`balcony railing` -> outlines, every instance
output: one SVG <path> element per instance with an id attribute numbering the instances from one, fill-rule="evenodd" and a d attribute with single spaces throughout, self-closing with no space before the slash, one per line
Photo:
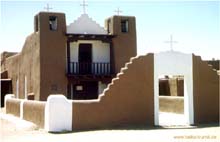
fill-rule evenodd
<path id="1" fill-rule="evenodd" d="M 84 63 L 74 62 L 70 62 L 68 66 L 68 74 L 79 75 L 109 75 L 113 74 L 113 72 L 112 67 L 110 63 L 90 63 L 82 62 Z"/>

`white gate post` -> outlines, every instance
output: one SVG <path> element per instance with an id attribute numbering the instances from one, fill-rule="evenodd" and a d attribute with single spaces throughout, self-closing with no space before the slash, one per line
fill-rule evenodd
<path id="1" fill-rule="evenodd" d="M 45 130 L 47 131 L 54 132 L 71 131 L 72 131 L 72 102 L 67 100 L 65 96 L 63 95 L 50 95 L 47 100 L 47 102 L 45 108 Z"/>

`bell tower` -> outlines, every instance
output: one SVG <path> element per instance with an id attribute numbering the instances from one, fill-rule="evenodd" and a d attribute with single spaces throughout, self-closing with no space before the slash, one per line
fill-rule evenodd
<path id="1" fill-rule="evenodd" d="M 65 37 L 66 31 L 66 25 L 65 14 L 61 13 L 47 12 L 41 12 L 35 16 L 34 21 L 34 31 L 39 34 L 39 38 L 40 48 L 39 52 L 40 64 L 40 78 L 41 82 L 40 85 L 40 100 L 46 100 L 47 98 L 50 94 L 66 94 L 67 90 L 67 80 L 65 76 L 66 70 L 66 35 Z"/>
<path id="2" fill-rule="evenodd" d="M 131 16 L 114 16 L 105 20 L 105 27 L 107 30 L 109 35 L 110 34 L 115 35 L 115 39 L 114 37 L 112 42 L 113 46 L 113 59 L 115 66 L 115 71 L 116 73 L 120 72 L 120 69 L 124 66 L 126 62 L 129 62 L 130 58 L 135 56 L 137 55 L 136 38 L 136 24 L 135 17 Z"/>

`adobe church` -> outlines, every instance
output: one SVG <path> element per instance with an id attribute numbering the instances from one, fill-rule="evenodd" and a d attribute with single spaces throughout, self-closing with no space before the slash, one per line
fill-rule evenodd
<path id="1" fill-rule="evenodd" d="M 137 54 L 136 41 L 136 32 L 135 17 L 129 16 L 113 16 L 105 20 L 105 27 L 102 27 L 86 14 L 82 14 L 80 17 L 70 24 L 66 26 L 66 18 L 64 13 L 44 12 L 39 12 L 34 18 L 34 31 L 31 35 L 27 37 L 21 53 L 14 53 L 4 52 L 1 56 L 1 69 L 2 89 L 7 93 L 11 93 L 15 94 L 16 98 L 31 99 L 45 101 L 50 94 L 65 94 L 68 99 L 97 99 L 99 94 L 103 91 L 124 65 L 128 61 Z"/>
<path id="2" fill-rule="evenodd" d="M 6 95 L 6 113 L 11 113 L 23 119 L 34 122 L 49 131 L 56 131 L 99 128 L 107 128 L 119 125 L 153 125 L 158 126 L 160 123 L 159 119 L 161 102 L 159 95 L 173 96 L 173 93 L 166 90 L 169 79 L 167 75 L 176 76 L 174 83 L 171 79 L 171 84 L 181 84 L 177 87 L 176 96 L 182 96 L 182 112 L 184 115 L 184 124 L 189 125 L 211 122 L 219 122 L 219 71 L 215 70 L 205 62 L 198 56 L 172 51 L 157 53 L 151 53 L 141 56 L 137 56 L 136 37 L 136 24 L 135 17 L 129 16 L 113 16 L 105 20 L 105 27 L 102 27 L 90 18 L 87 14 L 83 14 L 72 23 L 66 26 L 65 13 L 41 12 L 34 17 L 34 31 L 31 35 L 27 37 L 21 53 L 13 53 L 5 52 L 1 54 L 1 83 L 2 87 L 1 94 L 14 94 L 15 98 L 10 98 Z M 40 101 L 30 101 L 26 99 L 35 100 Z M 161 79 L 159 76 L 166 75 Z M 177 108 L 171 106 L 172 110 Z"/>

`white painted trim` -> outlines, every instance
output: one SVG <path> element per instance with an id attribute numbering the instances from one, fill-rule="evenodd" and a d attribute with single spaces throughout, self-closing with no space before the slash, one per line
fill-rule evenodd
<path id="1" fill-rule="evenodd" d="M 108 34 L 107 31 L 93 20 L 86 14 L 82 14 L 79 18 L 69 25 L 67 27 L 67 33 L 76 34 L 93 34 L 106 35 Z"/>
<path id="2" fill-rule="evenodd" d="M 17 78 L 16 83 L 16 98 L 19 98 L 19 78 Z"/>
<path id="3" fill-rule="evenodd" d="M 20 119 L 23 119 L 23 115 L 24 113 L 23 108 L 25 107 L 23 107 L 25 100 L 21 100 L 20 107 Z"/>
<path id="4" fill-rule="evenodd" d="M 4 104 L 7 111 L 6 104 L 7 100 L 13 98 L 15 98 L 15 95 L 13 94 L 6 94 L 4 98 Z"/>
<path id="5" fill-rule="evenodd" d="M 184 114 L 186 118 L 186 124 L 190 125 L 194 124 L 194 114 L 193 109 L 194 111 L 193 104 L 193 80 L 192 59 L 192 54 L 186 54 L 177 52 L 169 51 L 167 52 L 163 52 L 154 54 L 154 123 L 155 125 L 159 125 L 159 98 L 158 100 L 159 94 L 159 76 L 162 75 L 183 75 L 184 77 Z"/>
<path id="6" fill-rule="evenodd" d="M 45 108 L 45 130 L 47 131 L 54 132 L 71 131 L 72 131 L 72 101 L 67 100 L 65 96 L 63 95 L 50 95 L 47 100 L 47 102 Z"/>
<path id="7" fill-rule="evenodd" d="M 24 82 L 24 86 L 25 88 L 24 89 L 25 99 L 27 99 L 27 76 L 25 74 Z"/>

